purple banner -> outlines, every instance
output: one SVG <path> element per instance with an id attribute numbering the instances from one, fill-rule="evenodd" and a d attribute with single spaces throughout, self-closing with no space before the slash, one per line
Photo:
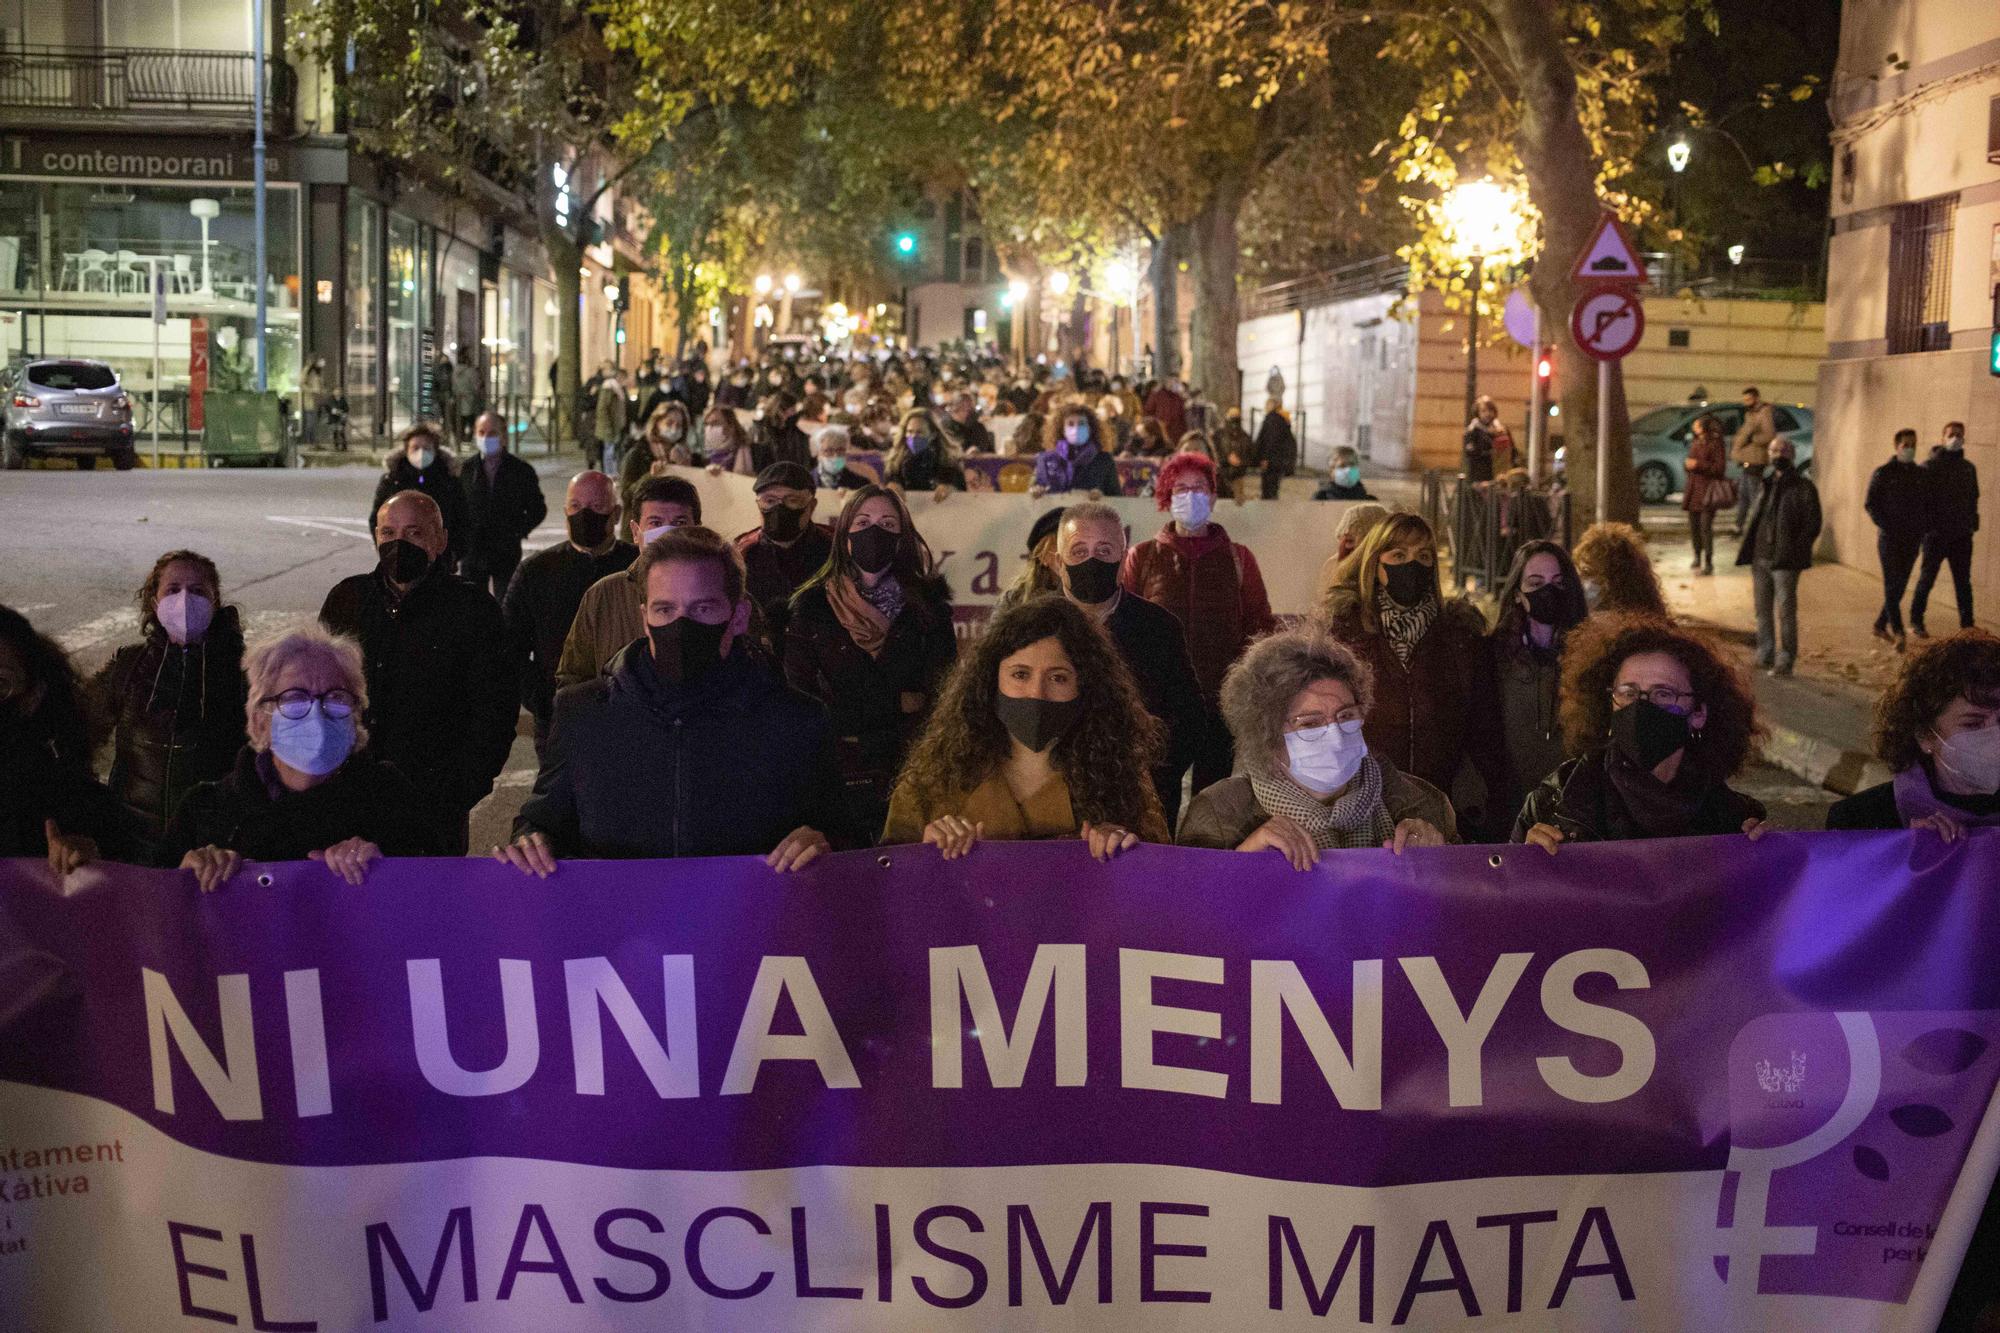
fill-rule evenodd
<path id="1" fill-rule="evenodd" d="M 0 1169 L 82 1107 L 149 1138 L 237 1162 L 334 1169 L 448 1167 L 470 1195 L 499 1190 L 521 1163 L 570 1164 L 729 1190 L 783 1233 L 785 1179 L 812 1196 L 832 1168 L 934 1187 L 940 1207 L 996 1170 L 1063 1167 L 1085 1196 L 1145 1167 L 1178 1205 L 1227 1212 L 1239 1181 L 1259 1182 L 1255 1264 L 1209 1273 L 1207 1322 L 1272 1317 L 1295 1236 L 1273 1199 L 1303 1200 L 1323 1239 L 1299 1251 L 1323 1283 L 1351 1224 L 1408 1230 L 1378 1317 L 1408 1296 L 1421 1324 L 1510 1309 L 1537 1327 L 1617 1319 L 1759 1328 L 1806 1315 L 1844 1327 L 1895 1327 L 1942 1299 L 2000 1152 L 1985 1114 L 2000 1079 L 2000 835 L 1957 844 L 1901 834 L 1796 835 L 1606 846 L 1338 853 L 1305 875 L 1275 857 L 1147 847 L 1100 866 L 1077 843 L 987 844 L 957 863 L 911 846 L 839 856 L 790 877 L 750 860 L 566 864 L 546 882 L 482 861 L 387 861 L 353 889 L 313 862 L 248 868 L 218 894 L 199 896 L 188 874 L 90 866 L 59 888 L 43 865 L 0 862 Z M 1550 1220 L 1548 1273 L 1574 1270 L 1556 1304 L 1520 1294 L 1523 1240 L 1500 1203 L 1459 1220 L 1442 1200 L 1490 1196 Z M 0 1317 L 63 1309 L 59 1274 L 13 1285 L 0 1247 Z M 1456 1271 L 1481 1227 L 1501 1276 Z M 142 1177 L 119 1167 L 127 1212 L 147 1213 Z M 1004 1208 L 983 1222 L 1000 1246 L 1011 1224 Z M 1156 1325 L 1162 1315 L 1134 1297 L 1128 1317 Z"/>

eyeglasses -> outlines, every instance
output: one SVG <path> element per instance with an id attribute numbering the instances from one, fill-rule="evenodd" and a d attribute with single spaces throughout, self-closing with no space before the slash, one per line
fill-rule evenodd
<path id="1" fill-rule="evenodd" d="M 796 493 L 781 498 L 768 492 L 757 495 L 757 502 L 761 510 L 770 510 L 781 506 L 797 510 L 804 510 L 811 502 L 812 496 Z"/>
<path id="2" fill-rule="evenodd" d="M 1362 723 L 1366 718 L 1363 711 L 1358 705 L 1348 707 L 1330 716 L 1322 712 L 1307 713 L 1285 718 L 1283 725 L 1285 732 L 1320 731 L 1334 724 L 1344 727 Z"/>
<path id="3" fill-rule="evenodd" d="M 1629 683 L 1617 685 L 1608 692 L 1616 705 L 1621 708 L 1629 706 L 1643 698 L 1666 711 L 1682 714 L 1688 711 L 1695 698 L 1694 692 L 1677 690 L 1669 686 L 1659 685 L 1646 690 Z"/>
<path id="4" fill-rule="evenodd" d="M 292 689 L 260 700 L 260 704 L 274 707 L 278 713 L 290 720 L 302 720 L 308 716 L 316 703 L 325 717 L 332 720 L 343 720 L 351 716 L 358 704 L 356 697 L 348 691 L 336 689 L 317 694 L 303 689 Z"/>

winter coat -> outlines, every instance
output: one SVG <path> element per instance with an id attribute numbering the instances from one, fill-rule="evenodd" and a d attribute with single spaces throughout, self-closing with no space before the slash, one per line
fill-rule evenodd
<path id="1" fill-rule="evenodd" d="M 906 452 L 893 471 L 885 466 L 884 483 L 901 486 L 906 492 L 927 492 L 942 484 L 960 492 L 966 489 L 965 473 L 960 463 L 943 455 L 938 445 L 934 444 L 922 453 Z"/>
<path id="2" fill-rule="evenodd" d="M 123 808 L 147 859 L 185 794 L 198 784 L 226 776 L 245 742 L 247 682 L 243 670 L 244 643 L 236 607 L 220 607 L 202 641 L 185 647 L 175 645 L 157 625 L 143 642 L 120 648 L 89 682 L 88 695 L 94 712 L 112 725 L 113 759 L 108 786 Z"/>
<path id="3" fill-rule="evenodd" d="M 1965 458 L 1963 452 L 1936 448 L 1923 466 L 1929 483 L 1931 520 L 1925 534 L 1945 538 L 1963 537 L 1977 532 L 1979 528 L 1979 490 L 1975 465 Z"/>
<path id="4" fill-rule="evenodd" d="M 1239 772 L 1196 793 L 1183 817 L 1176 840 L 1179 846 L 1234 850 L 1272 816 L 1257 800 L 1250 777 Z M 1430 824 L 1444 835 L 1447 842 L 1458 842 L 1457 821 L 1449 799 L 1433 785 L 1400 772 L 1384 758 L 1376 756 L 1383 771 L 1383 803 L 1393 825 L 1412 818 Z"/>
<path id="5" fill-rule="evenodd" d="M 787 547 L 767 539 L 761 527 L 737 536 L 734 544 L 746 567 L 746 589 L 761 614 L 773 652 L 782 656 L 791 598 L 827 561 L 832 551 L 831 528 L 815 522 Z"/>
<path id="6" fill-rule="evenodd" d="M 622 386 L 614 382 L 606 381 L 595 392 L 593 415 L 594 436 L 599 442 L 622 443 L 629 419 L 630 405 Z"/>
<path id="7" fill-rule="evenodd" d="M 321 783 L 297 793 L 281 786 L 266 754 L 244 746 L 227 776 L 194 788 L 183 801 L 166 833 L 161 864 L 174 866 L 190 850 L 211 845 L 238 852 L 247 860 L 266 862 L 298 860 L 357 836 L 378 846 L 385 856 L 431 856 L 445 853 L 427 803 L 398 769 L 365 751 L 352 756 Z"/>
<path id="8" fill-rule="evenodd" d="M 1164 726 L 1163 763 L 1157 773 L 1159 785 L 1178 794 L 1181 775 L 1193 760 L 1193 749 L 1203 715 L 1201 687 L 1194 670 L 1183 624 L 1172 612 L 1133 593 L 1124 592 L 1103 623 L 1138 686 L 1146 711 Z"/>
<path id="9" fill-rule="evenodd" d="M 499 608 L 488 594 L 461 577 L 433 569 L 398 601 L 378 571 L 354 576 L 337 583 L 325 600 L 318 617 L 328 631 L 353 637 L 361 645 L 369 694 L 368 725 L 372 752 L 402 772 L 448 821 L 459 820 L 490 791 L 506 760 L 516 731 L 521 666 L 513 654 Z"/>
<path id="10" fill-rule="evenodd" d="M 986 425 L 975 417 L 962 423 L 948 417 L 941 419 L 941 427 L 946 434 L 952 437 L 961 453 L 990 454 L 996 451 L 994 437 Z"/>
<path id="11" fill-rule="evenodd" d="M 1144 402 L 1144 414 L 1152 417 L 1160 423 L 1170 445 L 1176 445 L 1188 427 L 1185 401 L 1180 394 L 1165 385 L 1161 385 L 1153 390 Z"/>
<path id="12" fill-rule="evenodd" d="M 399 451 L 391 457 L 382 478 L 378 482 L 368 517 L 368 530 L 372 544 L 377 516 L 383 504 L 395 495 L 407 490 L 416 490 L 430 497 L 440 508 L 446 530 L 449 555 L 456 560 L 465 554 L 469 523 L 465 491 L 457 475 L 453 459 L 447 451 L 439 449 L 430 466 L 419 472 L 409 460 L 406 452 Z"/>
<path id="13" fill-rule="evenodd" d="M 600 579 L 625 572 L 637 558 L 637 548 L 628 542 L 617 542 L 603 555 L 590 555 L 565 541 L 529 556 L 516 570 L 501 606 L 515 658 L 523 664 L 521 700 L 543 730 L 551 719 L 557 668 L 584 595 Z"/>
<path id="14" fill-rule="evenodd" d="M 1569 757 L 1560 720 L 1561 643 L 1546 651 L 1523 642 L 1517 628 L 1496 627 L 1484 642 L 1485 658 L 1479 672 L 1482 693 L 1474 700 L 1475 724 L 1479 734 L 1471 756 L 1488 788 L 1481 835 L 1489 841 L 1504 841 L 1529 791 Z"/>
<path id="15" fill-rule="evenodd" d="M 1323 501 L 1372 501 L 1378 498 L 1368 491 L 1363 483 L 1352 486 L 1340 486 L 1329 477 L 1314 492 L 1313 499 Z"/>
<path id="16" fill-rule="evenodd" d="M 556 662 L 554 679 L 555 691 L 593 679 L 604 672 L 619 651 L 646 634 L 636 552 L 624 570 L 604 575 L 585 589 Z"/>
<path id="17" fill-rule="evenodd" d="M 1726 483 L 1728 462 L 1724 447 L 1719 440 L 1708 440 L 1698 434 L 1691 438 L 1684 463 L 1687 476 L 1682 507 L 1688 513 L 1702 513 L 1722 509 L 1735 502 Z"/>
<path id="18" fill-rule="evenodd" d="M 31 741 L 4 722 L 0 722 L 0 858 L 41 858 L 47 855 L 45 820 L 54 819 L 61 834 L 94 838 L 103 857 L 120 858 L 131 851 L 128 822 L 116 798 L 90 774 L 86 763 L 61 761 L 46 744 Z"/>
<path id="19" fill-rule="evenodd" d="M 881 807 L 864 823 L 872 834 L 886 808 L 888 796 L 908 748 L 921 729 L 958 651 L 948 588 L 941 579 L 905 585 L 906 606 L 891 624 L 880 654 L 873 657 L 857 646 L 833 612 L 823 584 L 804 589 L 790 608 L 782 657 L 784 677 L 792 689 L 822 703 L 829 712 L 843 781 Z M 922 695 L 923 703 L 914 711 L 903 710 L 902 694 Z"/>
<path id="20" fill-rule="evenodd" d="M 1289 421 L 1282 412 L 1269 412 L 1262 418 L 1253 447 L 1255 457 L 1263 472 L 1268 475 L 1289 476 L 1295 471 L 1298 459 L 1298 443 Z"/>
<path id="21" fill-rule="evenodd" d="M 1864 507 L 1871 520 L 1886 536 L 1916 541 L 1932 524 L 1931 482 L 1934 474 L 1915 462 L 1906 463 L 1894 457 L 1874 469 L 1870 477 Z"/>
<path id="22" fill-rule="evenodd" d="M 793 461 L 810 470 L 814 464 L 810 440 L 793 418 L 780 423 L 767 418 L 754 424 L 752 435 L 753 464 L 760 471 L 774 462 Z"/>
<path id="23" fill-rule="evenodd" d="M 1119 580 L 1125 590 L 1173 613 L 1185 628 L 1190 655 L 1203 695 L 1211 701 L 1217 697 L 1223 675 L 1251 640 L 1276 628 L 1256 558 L 1248 548 L 1231 541 L 1220 524 L 1211 522 L 1199 537 L 1186 536 L 1170 520 L 1157 536 L 1128 550 Z"/>
<path id="24" fill-rule="evenodd" d="M 1122 482 L 1114 459 L 1102 450 L 1093 447 L 1084 452 L 1068 454 L 1059 449 L 1048 449 L 1036 456 L 1032 483 L 1054 493 L 1094 490 L 1105 496 L 1122 495 Z"/>
<path id="25" fill-rule="evenodd" d="M 1329 630 L 1372 669 L 1375 695 L 1363 730 L 1371 752 L 1390 761 L 1400 770 L 1448 792 L 1476 737 L 1476 705 L 1483 687 L 1478 678 L 1486 660 L 1484 618 L 1469 602 L 1459 599 L 1445 600 L 1424 636 L 1414 646 L 1407 666 L 1396 656 L 1384 632 L 1364 625 L 1358 589 L 1340 585 L 1328 596 L 1327 615 Z"/>
<path id="26" fill-rule="evenodd" d="M 831 729 L 823 707 L 787 688 L 763 661 L 738 646 L 718 667 L 690 687 L 674 687 L 659 679 L 646 644 L 636 643 L 619 653 L 607 674 L 558 692 L 545 763 L 514 825 L 515 837 L 538 831 L 547 837 L 557 857 L 638 858 L 767 854 L 802 825 L 818 830 L 837 846 L 862 845 L 868 840 L 846 826 Z"/>
<path id="27" fill-rule="evenodd" d="M 489 479 L 484 459 L 471 459 L 460 470 L 466 504 L 467 533 L 462 546 L 462 559 L 469 577 L 488 568 L 503 568 L 519 562 L 524 539 L 540 525 L 548 511 L 534 466 L 510 452 L 501 452 L 495 474 Z"/>
<path id="28" fill-rule="evenodd" d="M 1607 773 L 1607 764 L 1613 761 L 1609 749 L 1599 747 L 1567 761 L 1540 782 L 1530 794 L 1514 825 L 1512 841 L 1521 843 L 1535 824 L 1547 824 L 1561 831 L 1566 842 L 1639 840 L 1649 836 L 1634 818 Z M 1747 820 L 1765 818 L 1765 806 L 1717 781 L 1709 787 L 1686 836 L 1710 836 L 1740 833 Z"/>
<path id="29" fill-rule="evenodd" d="M 1756 408 L 1747 410 L 1733 442 L 1731 452 L 1732 460 L 1747 469 L 1767 467 L 1769 461 L 1768 446 L 1777 434 L 1774 409 L 1770 403 L 1760 402 Z"/>
<path id="30" fill-rule="evenodd" d="M 1489 425 L 1475 418 L 1467 425 L 1462 438 L 1462 468 L 1469 481 L 1491 481 L 1502 462 L 1511 465 L 1512 445 L 1511 436 L 1506 427 L 1497 419 Z"/>
<path id="31" fill-rule="evenodd" d="M 1775 570 L 1806 570 L 1813 564 L 1813 547 L 1821 530 L 1822 516 L 1816 485 L 1794 469 L 1771 469 L 1766 473 L 1735 564 L 1765 563 Z"/>

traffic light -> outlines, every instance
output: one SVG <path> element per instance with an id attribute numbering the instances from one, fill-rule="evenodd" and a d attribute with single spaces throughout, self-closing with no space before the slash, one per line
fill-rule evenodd
<path id="1" fill-rule="evenodd" d="M 1992 329 L 1989 345 L 1989 374 L 2000 378 L 2000 284 L 1995 284 L 1992 293 Z"/>
<path id="2" fill-rule="evenodd" d="M 1536 367 L 1536 375 L 1545 391 L 1552 381 L 1554 365 L 1552 349 L 1544 349 L 1539 356 Z"/>
<path id="3" fill-rule="evenodd" d="M 904 231 L 896 235 L 894 243 L 899 256 L 906 259 L 913 259 L 916 255 L 918 244 L 916 233 L 909 231 Z"/>

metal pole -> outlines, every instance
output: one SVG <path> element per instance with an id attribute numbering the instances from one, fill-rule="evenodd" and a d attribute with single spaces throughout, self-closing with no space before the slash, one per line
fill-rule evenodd
<path id="1" fill-rule="evenodd" d="M 1597 430 L 1595 447 L 1596 451 L 1596 517 L 1599 522 L 1608 521 L 1609 458 L 1608 439 L 1610 432 L 1610 361 L 1599 361 L 1597 376 Z"/>
<path id="2" fill-rule="evenodd" d="M 253 0 L 253 73 L 254 254 L 256 369 L 256 387 L 260 395 L 268 390 L 267 343 L 267 239 L 266 235 L 267 201 L 265 117 L 265 0 Z"/>
<path id="3" fill-rule="evenodd" d="M 1477 348 L 1479 329 L 1479 295 L 1483 280 L 1483 256 L 1476 253 L 1472 256 L 1471 287 L 1467 343 L 1467 361 L 1464 420 L 1469 422 L 1473 419 L 1477 390 L 1478 365 Z"/>
<path id="4" fill-rule="evenodd" d="M 162 464 L 159 430 L 159 385 L 161 374 L 161 354 L 160 337 L 164 300 L 160 285 L 157 256 L 148 258 L 149 276 L 149 288 L 153 297 L 153 357 L 150 402 L 152 445 L 152 467 L 157 471 Z"/>
<path id="5" fill-rule="evenodd" d="M 1533 331 L 1530 364 L 1530 415 L 1527 434 L 1527 456 L 1529 477 L 1531 484 L 1539 478 L 1542 433 L 1546 412 L 1546 405 L 1543 398 L 1543 383 L 1539 370 L 1543 355 L 1542 320 L 1541 308 L 1538 302 L 1531 302 L 1533 313 Z"/>

